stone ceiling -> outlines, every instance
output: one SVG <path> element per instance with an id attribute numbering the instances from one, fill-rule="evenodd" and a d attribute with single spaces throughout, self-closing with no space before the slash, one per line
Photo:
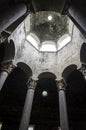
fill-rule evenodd
<path id="1" fill-rule="evenodd" d="M 61 17 L 58 13 L 52 12 L 38 12 L 38 13 L 30 15 L 31 19 L 30 17 L 31 21 L 31 25 L 30 32 L 35 33 L 37 35 L 41 42 L 49 40 L 47 41 L 53 41 L 57 43 L 58 39 L 63 35 L 68 33 L 68 20 L 67 16 L 65 16 L 61 15 Z M 52 16 L 52 20 L 49 21 L 48 18 L 49 15 Z"/>
<path id="2" fill-rule="evenodd" d="M 40 73 L 45 72 L 49 72 L 54 73 L 57 77 L 58 80 L 61 79 L 61 75 L 64 68 L 71 64 L 76 64 L 80 69 L 81 64 L 79 58 L 80 53 L 79 55 L 81 45 L 85 40 L 82 36 L 78 29 L 77 29 L 75 25 L 73 25 L 72 21 L 69 20 L 69 32 L 72 36 L 72 39 L 69 45 L 68 43 L 64 48 L 59 51 L 55 53 L 49 53 L 45 52 L 40 53 L 30 44 L 29 43 L 26 39 L 26 35 L 32 30 L 34 26 L 33 25 L 32 27 L 34 21 L 30 22 L 29 19 L 29 15 L 25 20 L 25 21 L 20 24 L 17 29 L 13 32 L 9 38 L 13 40 L 15 44 L 15 57 L 13 61 L 13 64 L 16 66 L 17 63 L 22 62 L 26 63 L 32 70 L 33 74 L 33 77 L 37 77 Z M 30 24 L 32 24 L 31 27 L 32 26 L 31 28 L 27 33 L 27 31 L 30 26 Z"/>

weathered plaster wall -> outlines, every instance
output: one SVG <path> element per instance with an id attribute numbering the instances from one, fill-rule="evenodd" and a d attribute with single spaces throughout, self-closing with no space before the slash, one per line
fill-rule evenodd
<path id="1" fill-rule="evenodd" d="M 58 80 L 59 79 L 61 78 L 61 74 L 65 67 L 66 67 L 71 64 L 75 64 L 80 68 L 81 65 L 79 57 L 80 55 L 80 48 L 83 41 L 86 41 L 86 40 L 79 31 L 76 27 L 77 26 L 73 26 L 73 30 L 71 27 L 72 27 L 72 23 L 70 23 L 70 29 L 72 29 L 72 39 L 71 43 L 68 44 L 62 49 L 56 53 L 40 53 L 30 44 L 26 41 L 25 37 L 26 33 L 26 29 L 25 22 L 23 22 L 13 33 L 10 38 L 12 38 L 14 40 L 16 48 L 16 52 L 15 57 L 13 62 L 15 65 L 19 62 L 21 61 L 24 62 L 29 65 L 33 72 L 33 77 L 37 77 L 40 73 L 47 71 L 51 72 L 56 74 Z M 27 27 L 28 29 L 28 26 Z"/>

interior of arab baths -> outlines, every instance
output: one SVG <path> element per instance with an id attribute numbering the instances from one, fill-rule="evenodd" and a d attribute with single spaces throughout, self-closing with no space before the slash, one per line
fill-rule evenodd
<path id="1" fill-rule="evenodd" d="M 86 1 L 84 0 L 21 0 L 0 0 L 0 130 L 86 130 Z"/>

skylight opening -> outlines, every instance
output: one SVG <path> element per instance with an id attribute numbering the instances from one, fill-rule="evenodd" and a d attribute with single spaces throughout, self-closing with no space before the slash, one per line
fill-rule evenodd
<path id="1" fill-rule="evenodd" d="M 58 46 L 58 50 L 60 50 L 61 49 L 71 41 L 71 37 L 67 34 L 63 36 L 62 36 L 58 42 L 57 41 Z"/>
<path id="2" fill-rule="evenodd" d="M 28 35 L 27 35 L 26 39 L 27 39 L 29 43 L 33 45 L 36 49 L 39 49 L 39 46 L 40 42 L 38 38 L 35 34 L 31 33 Z"/>
<path id="3" fill-rule="evenodd" d="M 50 15 L 48 17 L 49 22 L 50 21 L 54 18 Z"/>
<path id="4" fill-rule="evenodd" d="M 54 41 L 45 41 L 41 43 L 40 42 L 39 38 L 33 33 L 29 33 L 29 36 L 28 34 L 26 38 L 29 43 L 34 47 L 41 52 L 56 52 L 61 49 L 71 41 L 71 38 L 69 34 L 66 34 L 61 37 L 57 42 L 56 44 Z"/>
<path id="5" fill-rule="evenodd" d="M 40 50 L 42 52 L 56 52 L 57 50 L 54 42 L 50 41 L 46 41 L 44 42 L 43 42 L 41 47 Z"/>

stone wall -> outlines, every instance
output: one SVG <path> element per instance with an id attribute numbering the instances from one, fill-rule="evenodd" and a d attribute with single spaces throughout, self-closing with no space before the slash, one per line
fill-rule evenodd
<path id="1" fill-rule="evenodd" d="M 80 60 L 80 48 L 83 42 L 86 41 L 86 40 L 79 31 L 76 27 L 77 26 L 73 26 L 74 27 L 72 28 L 72 24 L 71 22 L 70 24 L 70 29 L 72 29 L 72 33 L 72 41 L 64 47 L 59 51 L 55 53 L 41 53 L 38 51 L 29 43 L 28 42 L 25 37 L 26 37 L 26 29 L 25 22 L 22 23 L 22 24 L 18 26 L 18 27 L 9 38 L 9 39 L 13 39 L 15 43 L 16 48 L 16 52 L 15 57 L 13 62 L 15 66 L 18 62 L 22 62 L 20 61 L 27 63 L 32 70 L 33 72 L 33 77 L 36 77 L 41 73 L 46 71 L 51 72 L 56 74 L 58 80 L 59 79 L 61 78 L 61 74 L 65 67 L 66 67 L 71 64 L 76 64 L 79 69 L 81 65 Z"/>

